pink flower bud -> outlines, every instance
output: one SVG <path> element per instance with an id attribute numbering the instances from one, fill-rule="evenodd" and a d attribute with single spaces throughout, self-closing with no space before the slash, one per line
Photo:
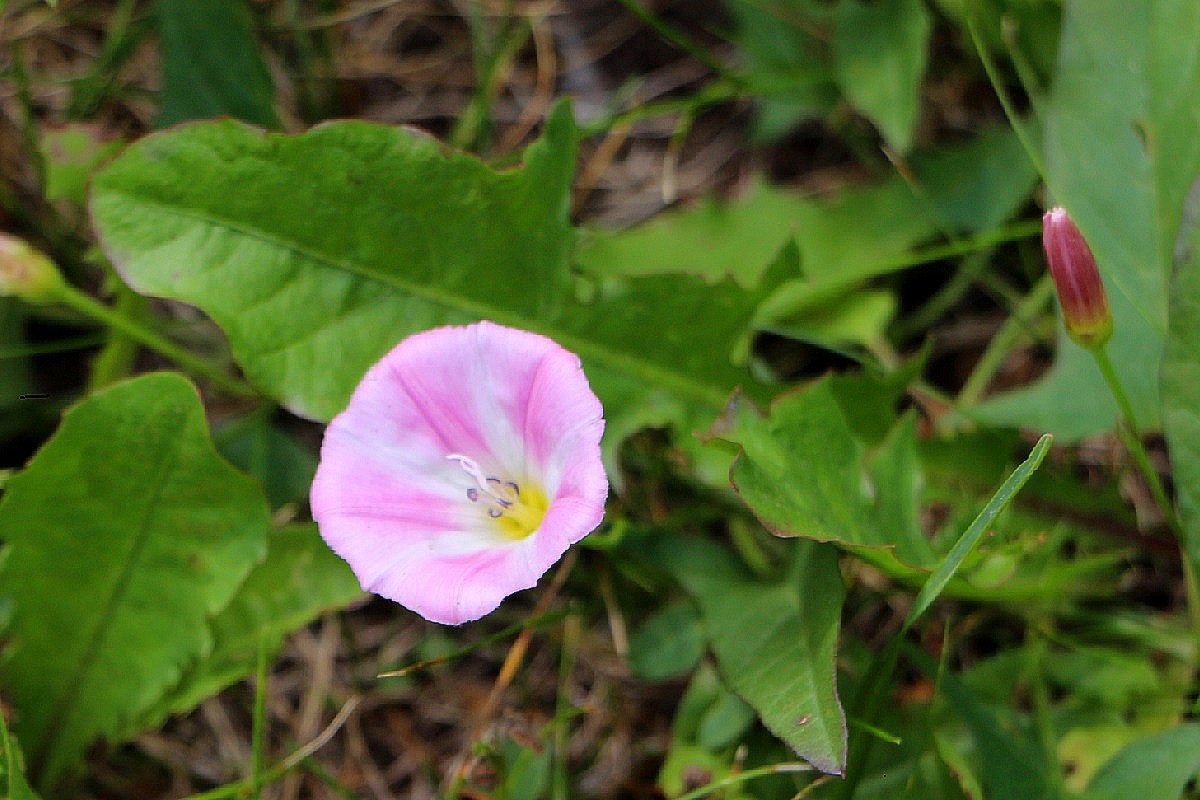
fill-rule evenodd
<path id="1" fill-rule="evenodd" d="M 52 261 L 23 240 L 0 232 L 0 297 L 15 296 L 32 303 L 45 303 L 54 301 L 63 282 L 61 275 Z"/>
<path id="2" fill-rule="evenodd" d="M 1056 207 L 1045 213 L 1043 220 L 1043 246 L 1062 309 L 1067 332 L 1080 345 L 1090 348 L 1102 346 L 1110 338 L 1113 331 L 1113 322 L 1102 280 L 1092 252 L 1082 234 L 1064 208 Z"/>

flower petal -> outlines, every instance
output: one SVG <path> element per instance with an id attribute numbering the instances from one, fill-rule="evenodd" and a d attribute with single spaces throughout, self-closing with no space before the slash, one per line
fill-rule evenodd
<path id="1" fill-rule="evenodd" d="M 483 616 L 514 591 L 532 587 L 568 547 L 594 529 L 602 519 L 608 486 L 598 448 L 604 425 L 601 406 L 591 391 L 577 357 L 545 337 L 485 322 L 471 326 L 437 328 L 405 339 L 368 371 L 345 410 L 327 428 L 311 497 L 313 515 L 330 547 L 348 561 L 364 588 L 401 603 L 433 621 L 455 624 Z M 505 514 L 516 495 L 492 494 L 462 467 L 465 459 L 500 486 L 527 482 L 549 501 L 540 523 L 523 538 L 514 539 L 488 514 Z"/>

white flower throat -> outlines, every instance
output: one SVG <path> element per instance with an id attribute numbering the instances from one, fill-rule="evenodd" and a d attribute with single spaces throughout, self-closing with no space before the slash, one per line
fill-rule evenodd
<path id="1" fill-rule="evenodd" d="M 487 516 L 506 538 L 521 539 L 535 532 L 542 522 L 549 504 L 545 494 L 539 487 L 527 481 L 524 490 L 515 480 L 485 475 L 476 461 L 462 454 L 450 454 L 445 458 L 458 462 L 464 472 L 474 480 L 475 485 L 467 488 L 466 497 L 472 503 L 482 504 Z"/>

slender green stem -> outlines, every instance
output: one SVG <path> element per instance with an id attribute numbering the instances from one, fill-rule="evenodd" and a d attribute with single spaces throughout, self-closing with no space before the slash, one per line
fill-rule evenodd
<path id="1" fill-rule="evenodd" d="M 624 111 L 617 112 L 582 126 L 579 133 L 585 138 L 601 135 L 620 124 L 630 123 L 676 113 L 690 113 L 695 114 L 709 106 L 743 97 L 742 91 L 736 83 L 722 79 L 716 79 L 686 97 L 642 103 Z"/>
<path id="2" fill-rule="evenodd" d="M 706 67 L 718 75 L 727 78 L 733 78 L 727 67 L 684 33 L 668 23 L 635 0 L 619 0 L 623 6 L 656 32 L 666 41 L 686 52 Z"/>
<path id="3" fill-rule="evenodd" d="M 128 336 L 132 339 L 170 359 L 194 374 L 208 379 L 221 388 L 233 394 L 244 396 L 254 396 L 258 394 L 253 388 L 244 382 L 227 374 L 205 360 L 194 355 L 141 324 L 117 313 L 107 306 L 95 300 L 85 293 L 65 284 L 61 287 L 57 300 L 76 311 Z"/>
<path id="4" fill-rule="evenodd" d="M 980 35 L 975 18 L 977 2 L 967 9 L 965 16 L 968 32 L 979 56 L 985 71 L 1009 122 L 1028 157 L 1038 173 L 1044 178 L 1046 174 L 1044 162 L 1025 125 L 1017 113 L 1013 102 L 1000 78 L 996 65 Z"/>
<path id="5" fill-rule="evenodd" d="M 566 800 L 570 795 L 570 784 L 568 770 L 568 746 L 572 705 L 570 697 L 570 681 L 575 668 L 581 636 L 580 618 L 573 614 L 564 619 L 555 714 L 552 724 L 552 766 L 551 797 L 555 800 Z"/>
<path id="6" fill-rule="evenodd" d="M 265 760 L 266 706 L 266 694 L 268 670 L 268 650 L 265 639 L 260 637 L 257 647 L 255 693 L 252 720 L 251 745 L 251 767 L 249 779 L 257 783 L 263 772 Z M 255 795 L 262 796 L 257 791 Z"/>
<path id="7" fill-rule="evenodd" d="M 1143 444 L 1136 418 L 1129 398 L 1115 370 L 1104 346 L 1089 348 L 1118 406 L 1122 418 L 1118 425 L 1118 432 L 1147 484 L 1154 500 L 1170 526 L 1183 541 L 1182 526 L 1157 472 L 1153 467 Z"/>
<path id="8" fill-rule="evenodd" d="M 326 744 L 344 724 L 360 702 L 360 698 L 355 696 L 348 701 L 324 730 L 308 744 L 296 751 L 274 766 L 260 773 L 257 777 L 224 785 L 211 790 L 188 796 L 185 800 L 219 800 L 242 797 L 276 781 L 305 762 L 310 756 Z"/>
<path id="9" fill-rule="evenodd" d="M 1018 306 L 997 334 L 992 339 L 959 394 L 957 404 L 961 408 L 967 408 L 977 404 L 1003 362 L 1023 334 L 1028 331 L 1035 317 L 1046 305 L 1053 295 L 1053 283 L 1047 274 L 1038 282 L 1030 293 Z"/>
<path id="10" fill-rule="evenodd" d="M 790 763 L 779 763 L 744 771 L 708 784 L 678 797 L 677 800 L 697 800 L 710 795 L 720 790 L 766 776 L 791 773 L 811 772 L 813 768 L 809 764 L 797 762 Z"/>

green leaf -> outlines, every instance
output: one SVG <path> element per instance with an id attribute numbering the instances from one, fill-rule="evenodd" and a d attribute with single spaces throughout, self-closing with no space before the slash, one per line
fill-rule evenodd
<path id="1" fill-rule="evenodd" d="M 906 628 L 918 619 L 943 590 L 984 535 L 994 523 L 999 514 L 1011 503 L 1017 493 L 1037 469 L 1049 450 L 1052 440 L 1051 435 L 1043 435 L 1022 464 L 1017 467 L 991 498 L 972 523 L 937 566 L 922 587 L 904 622 Z"/>
<path id="2" fill-rule="evenodd" d="M 118 152 L 124 144 L 120 139 L 115 139 L 100 125 L 76 122 L 60 127 L 49 127 L 40 131 L 39 150 L 46 166 L 45 195 L 48 200 L 67 200 L 81 206 L 86 202 L 86 185 L 95 169 Z"/>
<path id="3" fill-rule="evenodd" d="M 257 485 L 218 457 L 208 436 L 204 411 L 194 387 L 179 375 L 164 373 L 139 377 L 92 396 L 66 413 L 60 427 L 23 471 L 9 480 L 0 503 L 0 539 L 8 545 L 0 590 L 13 605 L 9 654 L 0 668 L 0 684 L 19 715 L 15 730 L 29 752 L 32 774 L 40 786 L 52 786 L 95 738 L 116 734 L 178 681 L 180 674 L 213 647 L 207 621 L 224 607 L 262 552 L 269 520 L 265 501 Z"/>
<path id="4" fill-rule="evenodd" d="M 290 526 L 270 533 L 266 558 L 253 569 L 222 611 L 213 618 L 211 625 L 213 643 L 211 651 L 184 674 L 183 678 L 156 706 L 145 714 L 141 727 L 157 725 L 166 714 L 186 712 L 208 696 L 251 673 L 254 669 L 258 648 L 263 647 L 270 653 L 277 651 L 287 634 L 307 624 L 323 612 L 342 607 L 363 597 L 363 592 L 348 565 L 331 551 L 321 538 L 314 524 Z"/>
<path id="5" fill-rule="evenodd" d="M 1200 724 L 1186 723 L 1175 728 L 1140 739 L 1130 744 L 1102 767 L 1088 786 L 1086 800 L 1178 800 L 1189 782 L 1200 772 Z"/>
<path id="6" fill-rule="evenodd" d="M 1169 331 L 1162 375 L 1163 419 L 1184 535 L 1183 546 L 1189 562 L 1193 579 L 1200 574 L 1200 180 L 1193 189 L 1193 205 L 1188 212 L 1188 220 L 1180 236 L 1177 267 L 1172 284 Z"/>
<path id="7" fill-rule="evenodd" d="M 837 543 L 873 560 L 884 559 L 893 573 L 919 575 L 912 567 L 931 566 L 934 559 L 928 544 L 913 526 L 911 511 L 917 484 L 888 461 L 915 463 L 911 419 L 884 444 L 874 472 L 883 481 L 872 488 L 863 447 L 858 443 L 840 406 L 833 381 L 824 380 L 778 398 L 766 419 L 744 401 L 733 400 L 725 416 L 714 426 L 713 435 L 739 446 L 741 451 L 730 473 L 730 480 L 746 504 L 769 530 L 780 536 L 798 536 Z"/>
<path id="8" fill-rule="evenodd" d="M 156 122 L 157 127 L 165 127 L 189 120 L 229 116 L 269 128 L 280 128 L 280 122 L 273 105 L 274 87 L 255 40 L 250 7 L 242 0 L 156 0 L 154 11 L 159 34 L 163 76 L 162 104 Z"/>
<path id="9" fill-rule="evenodd" d="M 445 152 L 437 141 L 410 130 L 357 122 L 331 123 L 297 136 L 269 135 L 231 121 L 196 124 L 144 138 L 95 177 L 91 210 L 109 256 L 137 291 L 194 302 L 222 326 L 249 378 L 301 415 L 326 420 L 342 408 L 365 369 L 407 334 L 439 324 L 485 317 L 516 326 L 550 313 L 568 291 L 567 254 L 573 237 L 566 217 L 569 182 L 573 168 L 575 131 L 568 112 L 562 105 L 547 124 L 546 138 L 527 150 L 524 167 L 499 174 L 471 156 Z"/>
<path id="10" fill-rule="evenodd" d="M 838 5 L 836 32 L 834 44 L 835 69 L 839 85 L 847 98 L 876 124 L 890 146 L 901 153 L 907 152 L 918 113 L 920 83 L 925 71 L 931 22 L 923 0 L 885 0 L 868 4 L 855 0 L 846 0 Z"/>
<path id="11" fill-rule="evenodd" d="M 258 479 L 262 485 L 272 508 L 278 508 L 288 503 L 303 502 L 307 500 L 317 463 L 315 454 L 282 427 L 263 414 L 253 414 L 222 426 L 214 431 L 214 440 L 222 455 L 234 465 Z"/>
<path id="12" fill-rule="evenodd" d="M 334 123 L 295 137 L 266 135 L 229 121 L 195 125 L 144 138 L 95 178 L 91 208 L 106 250 L 133 287 L 142 292 L 186 300 L 206 310 L 228 334 L 234 354 L 250 379 L 299 414 L 326 420 L 342 408 L 367 367 L 406 335 L 442 324 L 483 318 L 548 335 L 579 355 L 609 414 L 626 409 L 636 421 L 617 419 L 609 431 L 628 431 L 633 423 L 678 421 L 695 407 L 711 420 L 735 386 L 755 383 L 744 363 L 750 323 L 764 293 L 776 287 L 786 263 L 764 275 L 760 289 L 749 291 L 728 280 L 712 283 L 692 277 L 656 275 L 573 285 L 567 262 L 574 235 L 567 217 L 576 133 L 568 106 L 560 104 L 547 121 L 544 138 L 526 151 L 523 167 L 499 173 L 414 131 L 356 122 Z M 645 336 L 646 320 L 654 320 L 658 336 Z"/>
<path id="13" fill-rule="evenodd" d="M 765 726 L 816 768 L 829 773 L 840 773 L 845 767 L 846 726 L 836 689 L 835 656 L 844 591 L 835 549 L 813 542 L 797 542 L 786 579 L 770 583 L 752 580 L 725 548 L 699 538 L 662 536 L 652 542 L 656 560 L 667 567 L 699 605 L 706 633 L 726 683 L 754 708 Z"/>
<path id="14" fill-rule="evenodd" d="M 651 681 L 662 680 L 682 675 L 695 668 L 704 651 L 704 639 L 698 616 L 690 604 L 680 602 L 666 606 L 644 622 L 630 639 L 629 650 L 629 660 L 634 673 L 643 679 Z"/>
<path id="15" fill-rule="evenodd" d="M 891 293 L 860 288 L 867 280 L 914 265 L 913 246 L 945 229 L 973 231 L 987 230 L 1004 221 L 1027 196 L 1035 176 L 1011 132 L 992 130 L 963 145 L 913 156 L 917 192 L 897 175 L 875 185 L 848 189 L 821 200 L 808 199 L 767 184 L 756 184 L 743 197 L 727 202 L 708 199 L 694 206 L 664 213 L 644 225 L 621 231 L 588 230 L 581 242 L 576 261 L 586 273 L 604 277 L 692 273 L 714 281 L 729 275 L 743 285 L 754 285 L 766 267 L 796 245 L 804 278 L 786 283 L 768 300 L 759 315 L 759 323 L 775 331 L 832 344 L 868 341 L 881 336 L 895 306 Z"/>
<path id="16" fill-rule="evenodd" d="M 1108 352 L 1130 396 L 1140 426 L 1152 430 L 1160 425 L 1159 377 L 1167 322 L 1167 285 L 1173 249 L 1188 188 L 1200 172 L 1200 142 L 1194 131 L 1200 108 L 1200 38 L 1180 34 L 1200 27 L 1200 7 L 1191 0 L 1154 0 L 1133 4 L 1117 0 L 1075 0 L 1066 3 L 1057 74 L 1044 111 L 1046 178 L 1054 202 L 1067 208 L 1091 245 L 1107 287 L 1116 329 Z M 1069 442 L 1113 427 L 1117 411 L 1089 354 L 1069 341 L 1060 325 L 1058 353 L 1054 368 L 1034 387 L 1003 396 L 979 409 L 978 420 L 1047 430 Z"/>
<path id="17" fill-rule="evenodd" d="M 16 741 L 8 729 L 4 714 L 0 713 L 0 784 L 3 788 L 0 799 L 5 800 L 40 800 L 29 784 L 24 770 L 24 760 Z"/>
<path id="18" fill-rule="evenodd" d="M 733 37 L 744 57 L 747 80 L 752 91 L 759 96 L 759 118 L 755 121 L 757 138 L 771 140 L 783 136 L 802 119 L 823 116 L 833 109 L 838 99 L 824 30 L 830 26 L 829 13 L 821 4 L 807 0 L 729 0 L 726 4 L 735 24 Z"/>

